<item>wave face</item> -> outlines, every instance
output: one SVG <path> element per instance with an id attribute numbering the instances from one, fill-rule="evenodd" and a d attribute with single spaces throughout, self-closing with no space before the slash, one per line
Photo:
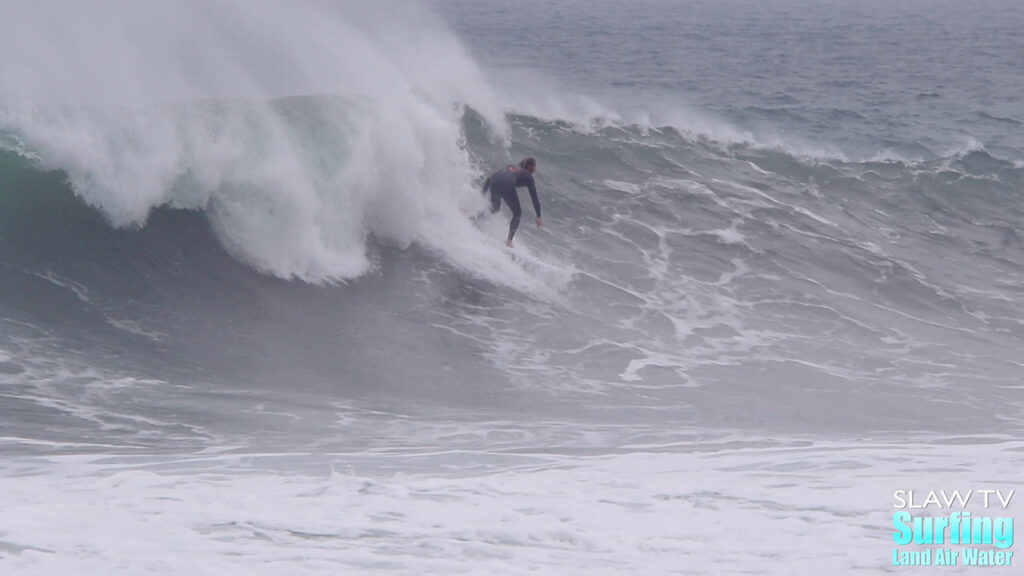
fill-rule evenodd
<path id="1" fill-rule="evenodd" d="M 1015 478 L 1024 405 L 1020 395 L 1024 338 L 1024 147 L 1019 6 L 993 0 L 984 13 L 949 3 L 660 2 L 593 2 L 586 11 L 550 3 L 446 0 L 435 5 L 333 1 L 100 1 L 82 5 L 46 0 L 0 6 L 0 452 L 13 457 L 0 483 L 48 517 L 47 523 L 6 521 L 0 551 L 43 573 L 58 573 L 88 548 L 93 572 L 117 564 L 128 574 L 180 563 L 170 555 L 122 558 L 120 540 L 49 532 L 84 498 L 118 512 L 113 532 L 163 551 L 162 536 L 132 531 L 146 518 L 182 533 L 182 549 L 211 562 L 209 573 L 275 573 L 283 557 L 306 570 L 432 574 L 490 570 L 489 560 L 528 557 L 530 567 L 624 574 L 642 565 L 661 572 L 682 553 L 707 560 L 707 573 L 725 573 L 738 564 L 772 572 L 764 557 L 784 557 L 814 573 L 868 563 L 881 532 L 845 523 L 840 545 L 823 529 L 817 553 L 805 544 L 807 514 L 824 524 L 889 508 L 874 500 L 920 475 L 916 461 L 956 487 Z M 536 228 L 528 199 L 514 251 L 503 247 L 509 212 L 490 215 L 478 187 L 487 173 L 526 156 L 535 156 L 545 225 Z M 779 532 L 771 548 L 737 556 L 735 535 L 652 534 L 694 510 L 754 542 Z M 619 527 L 631 522 L 644 541 L 623 542 Z M 112 497 L 134 487 L 138 500 Z M 825 561 L 820 548 L 843 549 Z"/>

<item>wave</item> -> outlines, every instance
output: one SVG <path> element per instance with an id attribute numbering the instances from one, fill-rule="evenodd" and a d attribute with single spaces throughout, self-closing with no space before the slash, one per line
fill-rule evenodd
<path id="1" fill-rule="evenodd" d="M 380 265 L 369 247 L 374 240 L 406 248 L 414 243 L 469 274 L 530 293 L 554 297 L 572 279 L 572 268 L 549 250 L 525 240 L 526 259 L 510 259 L 494 239 L 502 236 L 502 218 L 469 219 L 486 210 L 475 184 L 485 166 L 508 157 L 509 152 L 494 140 L 490 124 L 475 108 L 464 108 L 455 128 L 439 132 L 435 145 L 421 148 L 414 142 L 396 150 L 380 135 L 366 134 L 359 118 L 370 106 L 354 98 L 327 95 L 282 98 L 266 102 L 220 101 L 169 106 L 149 114 L 120 112 L 88 135 L 108 134 L 106 142 L 75 146 L 73 139 L 53 140 L 68 147 L 64 155 L 24 140 L 47 142 L 41 129 L 32 134 L 7 132 L 0 146 L 15 152 L 1 156 L 7 171 L 16 164 L 22 176 L 57 186 L 47 169 L 57 168 L 68 187 L 118 227 L 141 228 L 158 207 L 200 212 L 225 250 L 265 274 L 317 283 L 345 280 L 365 275 Z M 511 114 L 507 119 L 513 150 L 550 157 L 562 166 L 541 175 L 554 200 L 570 181 L 621 166 L 620 177 L 604 178 L 609 188 L 635 192 L 657 175 L 667 178 L 688 176 L 713 186 L 704 172 L 719 163 L 725 171 L 718 177 L 733 179 L 745 166 L 817 187 L 844 177 L 857 189 L 880 177 L 888 186 L 920 188 L 921 192 L 894 205 L 894 216 L 918 209 L 951 211 L 983 218 L 1014 210 L 1014 187 L 1024 181 L 1024 172 L 1013 162 L 993 156 L 978 144 L 931 161 L 878 159 L 862 162 L 810 158 L 798 151 L 749 144 L 726 144 L 671 127 L 621 123 L 599 127 Z M 170 155 L 146 146 L 177 137 Z M 113 125 L 138 125 L 137 131 L 109 129 Z M 89 111 L 88 122 L 113 116 Z M 413 129 L 397 124 L 391 134 Z"/>
<path id="2" fill-rule="evenodd" d="M 453 364 L 467 386 L 451 393 L 451 398 L 522 387 L 557 394 L 569 388 L 614 396 L 628 405 L 637 390 L 687 390 L 685 398 L 707 398 L 706 383 L 764 381 L 806 403 L 805 392 L 785 387 L 794 378 L 840 387 L 872 382 L 882 386 L 943 386 L 985 371 L 993 382 L 1020 369 L 1009 360 L 1023 335 L 1015 302 L 1024 272 L 1024 246 L 1014 227 L 1021 217 L 1012 181 L 1022 170 L 981 150 L 929 162 L 826 162 L 752 145 L 724 145 L 668 127 L 620 126 L 589 127 L 525 116 L 509 116 L 510 151 L 491 140 L 485 119 L 469 108 L 461 118 L 460 139 L 471 170 L 510 153 L 541 157 L 538 174 L 546 216 L 546 228 L 524 230 L 513 254 L 500 247 L 507 215 L 472 220 L 457 207 L 451 224 L 421 228 L 407 245 L 380 231 L 407 222 L 409 206 L 380 204 L 358 241 L 369 267 L 342 288 L 279 280 L 294 276 L 253 274 L 249 253 L 267 249 L 272 257 L 306 245 L 266 246 L 259 237 L 238 248 L 226 243 L 217 194 L 240 193 L 238 211 L 263 209 L 268 219 L 282 214 L 245 190 L 216 190 L 202 207 L 185 203 L 152 209 L 145 225 L 116 228 L 75 196 L 68 171 L 42 171 L 38 162 L 11 152 L 0 153 L 0 267 L 0 320 L 52 331 L 61 337 L 99 342 L 99 350 L 146 349 L 136 356 L 176 372 L 183 360 L 227 381 L 275 384 L 301 379 L 328 388 L 341 372 L 351 387 L 393 386 L 406 398 L 423 362 L 438 370 Z M 268 103 L 294 134 L 329 139 L 305 121 L 354 106 L 340 96 L 283 98 Z M 509 377 L 480 389 L 480 361 Z M 222 102 L 202 105 L 242 115 L 250 103 Z M 202 189 L 185 181 L 171 186 L 179 200 Z M 939 361 L 955 349 L 960 356 L 956 368 Z M 470 186 L 466 198 L 483 201 Z"/>

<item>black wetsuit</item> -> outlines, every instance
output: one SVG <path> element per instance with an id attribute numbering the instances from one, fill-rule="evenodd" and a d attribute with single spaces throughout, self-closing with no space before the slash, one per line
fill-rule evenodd
<path id="1" fill-rule="evenodd" d="M 528 188 L 536 216 L 541 218 L 541 210 L 534 179 L 531 172 L 514 165 L 510 165 L 487 178 L 483 185 L 483 192 L 490 190 L 492 204 L 491 209 L 492 214 L 500 209 L 501 198 L 505 200 L 512 212 L 508 239 L 511 240 L 514 236 L 519 225 L 522 211 L 516 188 L 524 186 Z"/>

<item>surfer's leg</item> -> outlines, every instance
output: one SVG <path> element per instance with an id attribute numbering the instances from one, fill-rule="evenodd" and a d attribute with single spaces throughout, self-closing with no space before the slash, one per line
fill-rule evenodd
<path id="1" fill-rule="evenodd" d="M 501 197 L 501 193 L 493 188 L 492 188 L 490 192 L 491 196 L 491 213 L 497 213 L 500 209 Z"/>
<path id="2" fill-rule="evenodd" d="M 514 189 L 510 192 L 506 192 L 504 195 L 505 200 L 512 212 L 512 218 L 510 222 L 509 232 L 507 244 L 510 245 L 519 225 L 522 211 L 518 196 L 518 195 Z"/>

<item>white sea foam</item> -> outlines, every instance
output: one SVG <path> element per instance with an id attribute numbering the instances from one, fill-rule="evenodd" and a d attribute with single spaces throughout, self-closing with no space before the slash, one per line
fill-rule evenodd
<path id="1" fill-rule="evenodd" d="M 728 228 L 710 231 L 710 233 L 718 237 L 723 244 L 740 244 L 745 242 L 745 236 L 738 230 L 737 225 L 738 223 L 734 221 L 732 226 Z"/>
<path id="2" fill-rule="evenodd" d="M 892 567 L 894 491 L 898 490 L 1013 489 L 1019 467 L 1018 446 L 996 438 L 957 442 L 889 444 L 746 438 L 677 441 L 653 436 L 622 447 L 618 454 L 575 456 L 556 451 L 519 449 L 509 454 L 471 450 L 451 452 L 398 451 L 321 454 L 219 454 L 211 451 L 171 458 L 67 457 L 5 461 L 0 474 L 0 488 L 9 498 L 0 511 L 0 559 L 18 574 L 44 575 L 88 572 L 108 574 L 184 573 L 217 575 L 242 571 L 252 574 L 519 574 L 530 570 L 552 574 L 779 574 L 864 571 L 872 574 Z M 283 473 L 297 463 L 320 473 Z M 1010 568 L 988 568 L 988 573 L 1009 574 Z M 493 462 L 480 468 L 457 462 Z M 967 573 L 963 566 L 949 569 L 950 574 Z M 432 472 L 416 470 L 429 461 Z"/>
<path id="3" fill-rule="evenodd" d="M 66 279 L 61 278 L 51 270 L 47 270 L 43 272 L 31 272 L 32 275 L 47 281 L 57 286 L 68 290 L 73 293 L 78 300 L 84 303 L 90 303 L 88 289 L 80 284 Z"/>
<path id="4" fill-rule="evenodd" d="M 603 181 L 606 186 L 614 190 L 630 194 L 637 194 L 643 189 L 638 184 L 607 179 Z"/>

